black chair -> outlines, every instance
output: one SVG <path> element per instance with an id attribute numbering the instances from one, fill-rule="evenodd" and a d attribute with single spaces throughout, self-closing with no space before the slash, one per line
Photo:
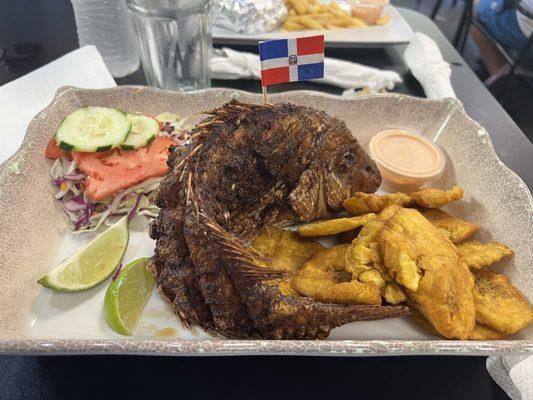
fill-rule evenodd
<path id="1" fill-rule="evenodd" d="M 507 91 L 512 80 L 516 77 L 533 78 L 533 60 L 528 57 L 528 54 L 533 45 L 533 32 L 529 37 L 527 41 L 521 49 L 516 54 L 512 54 L 489 32 L 476 20 L 472 18 L 471 23 L 475 26 L 495 44 L 506 60 L 510 67 L 509 73 L 506 76 L 496 96 L 499 101 L 503 103 Z M 533 13 L 526 9 L 516 0 L 505 0 L 509 5 L 528 18 L 533 19 Z"/>
<path id="2" fill-rule="evenodd" d="M 464 48 L 465 43 L 466 39 L 472 18 L 473 4 L 473 0 L 463 0 L 464 7 L 459 17 L 458 25 L 453 40 L 452 38 L 452 43 L 457 50 L 461 52 Z M 435 4 L 430 14 L 430 18 L 434 21 L 443 3 L 443 0 L 436 0 Z M 455 8 L 457 5 L 457 0 L 451 0 L 451 8 Z"/>

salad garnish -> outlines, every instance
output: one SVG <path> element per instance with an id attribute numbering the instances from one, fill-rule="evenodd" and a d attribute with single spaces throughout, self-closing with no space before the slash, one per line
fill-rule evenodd
<path id="1" fill-rule="evenodd" d="M 50 169 L 51 180 L 55 190 L 54 196 L 59 202 L 66 220 L 67 228 L 74 234 L 95 231 L 104 224 L 109 226 L 127 214 L 129 222 L 138 215 L 151 219 L 158 215 L 159 209 L 154 203 L 155 193 L 166 171 L 166 157 L 154 158 L 150 153 L 152 141 L 156 146 L 183 145 L 191 135 L 189 129 L 183 126 L 184 120 L 172 113 L 164 113 L 155 118 L 144 116 L 145 121 L 141 124 L 133 124 L 133 126 L 152 126 L 146 122 L 150 119 L 157 121 L 159 128 L 156 141 L 150 138 L 144 146 L 134 150 L 125 150 L 119 146 L 115 149 L 105 152 L 85 153 L 64 152 L 55 147 L 56 143 L 48 144 L 47 157 L 55 159 Z M 116 180 L 116 182 L 101 182 L 97 179 L 107 178 Z M 153 169 L 146 163 L 156 163 L 161 166 Z M 134 168 L 130 165 L 135 161 L 139 163 L 139 168 Z M 98 185 L 105 185 L 104 189 L 93 190 Z M 130 182 L 137 182 L 122 189 L 121 187 Z M 103 198 L 99 198 L 109 192 L 113 194 Z M 134 114 L 138 121 L 141 114 Z M 104 170 L 98 171 L 99 163 Z M 106 162 L 111 159 L 114 163 Z"/>

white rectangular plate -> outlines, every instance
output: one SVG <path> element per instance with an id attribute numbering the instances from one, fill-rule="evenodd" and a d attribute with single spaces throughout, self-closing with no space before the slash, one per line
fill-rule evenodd
<path id="1" fill-rule="evenodd" d="M 311 30 L 287 32 L 282 32 L 280 28 L 268 33 L 254 34 L 242 34 L 214 26 L 213 29 L 213 42 L 217 44 L 256 44 L 262 40 L 267 40 L 285 38 L 291 38 L 324 34 L 325 38 L 325 42 L 328 47 L 380 47 L 386 45 L 409 43 L 413 35 L 413 31 L 400 14 L 393 6 L 389 5 L 385 7 L 384 13 L 390 16 L 388 23 L 383 26 L 379 26 L 375 25 L 364 28 L 358 28 L 331 30 Z"/>
<path id="2" fill-rule="evenodd" d="M 251 102 L 261 102 L 261 95 L 226 89 L 213 89 L 189 93 L 172 92 L 142 87 L 119 87 L 111 89 L 93 90 L 66 88 L 60 90 L 52 104 L 36 116 L 28 128 L 21 150 L 0 166 L 0 352 L 199 354 L 422 354 L 492 354 L 500 352 L 533 352 L 533 326 L 505 341 L 447 341 L 431 336 L 407 318 L 353 323 L 334 330 L 327 341 L 281 341 L 229 340 L 213 338 L 197 328 L 184 329 L 168 305 L 154 292 L 132 337 L 120 336 L 108 328 L 103 318 L 102 307 L 106 284 L 82 293 L 58 293 L 43 288 L 35 281 L 59 261 L 65 258 L 91 238 L 67 234 L 61 213 L 53 197 L 48 173 L 51 163 L 43 157 L 45 146 L 63 117 L 83 105 L 117 107 L 129 112 L 140 111 L 153 115 L 166 111 L 187 115 L 217 106 L 233 98 Z M 448 170 L 435 186 L 445 188 L 457 184 L 465 188 L 465 199 L 447 207 L 453 214 L 480 224 L 482 228 L 476 237 L 483 241 L 493 239 L 509 245 L 516 253 L 514 258 L 498 265 L 529 300 L 533 300 L 533 197 L 519 177 L 498 160 L 487 132 L 465 114 L 461 104 L 455 100 L 429 100 L 391 94 L 345 98 L 313 92 L 298 91 L 271 95 L 271 102 L 286 102 L 315 107 L 345 121 L 348 127 L 365 148 L 373 134 L 385 129 L 398 128 L 432 137 L 449 115 L 449 121 L 438 140 L 448 159 Z M 124 262 L 152 254 L 154 244 L 144 231 L 134 231 L 131 236 Z"/>

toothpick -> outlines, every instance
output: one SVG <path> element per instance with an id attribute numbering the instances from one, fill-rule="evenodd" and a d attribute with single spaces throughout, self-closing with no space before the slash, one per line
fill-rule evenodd
<path id="1" fill-rule="evenodd" d="M 453 110 L 446 118 L 443 123 L 439 128 L 432 140 L 435 144 L 447 125 L 450 119 L 453 112 Z"/>
<path id="2" fill-rule="evenodd" d="M 267 105 L 267 88 L 266 86 L 262 86 L 263 100 L 265 105 L 266 103 Z"/>

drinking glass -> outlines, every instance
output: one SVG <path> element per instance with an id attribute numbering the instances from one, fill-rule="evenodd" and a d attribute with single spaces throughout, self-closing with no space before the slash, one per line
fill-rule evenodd
<path id="1" fill-rule="evenodd" d="M 75 17 L 80 47 L 87 45 L 95 45 L 101 54 L 108 68 L 114 77 L 123 77 L 136 71 L 139 66 L 139 58 L 137 46 L 137 42 L 125 0 L 71 0 Z"/>
<path id="2" fill-rule="evenodd" d="M 146 79 L 149 85 L 165 89 L 187 91 L 210 87 L 210 53 L 212 42 L 211 0 L 127 0 L 139 42 L 141 60 Z"/>

